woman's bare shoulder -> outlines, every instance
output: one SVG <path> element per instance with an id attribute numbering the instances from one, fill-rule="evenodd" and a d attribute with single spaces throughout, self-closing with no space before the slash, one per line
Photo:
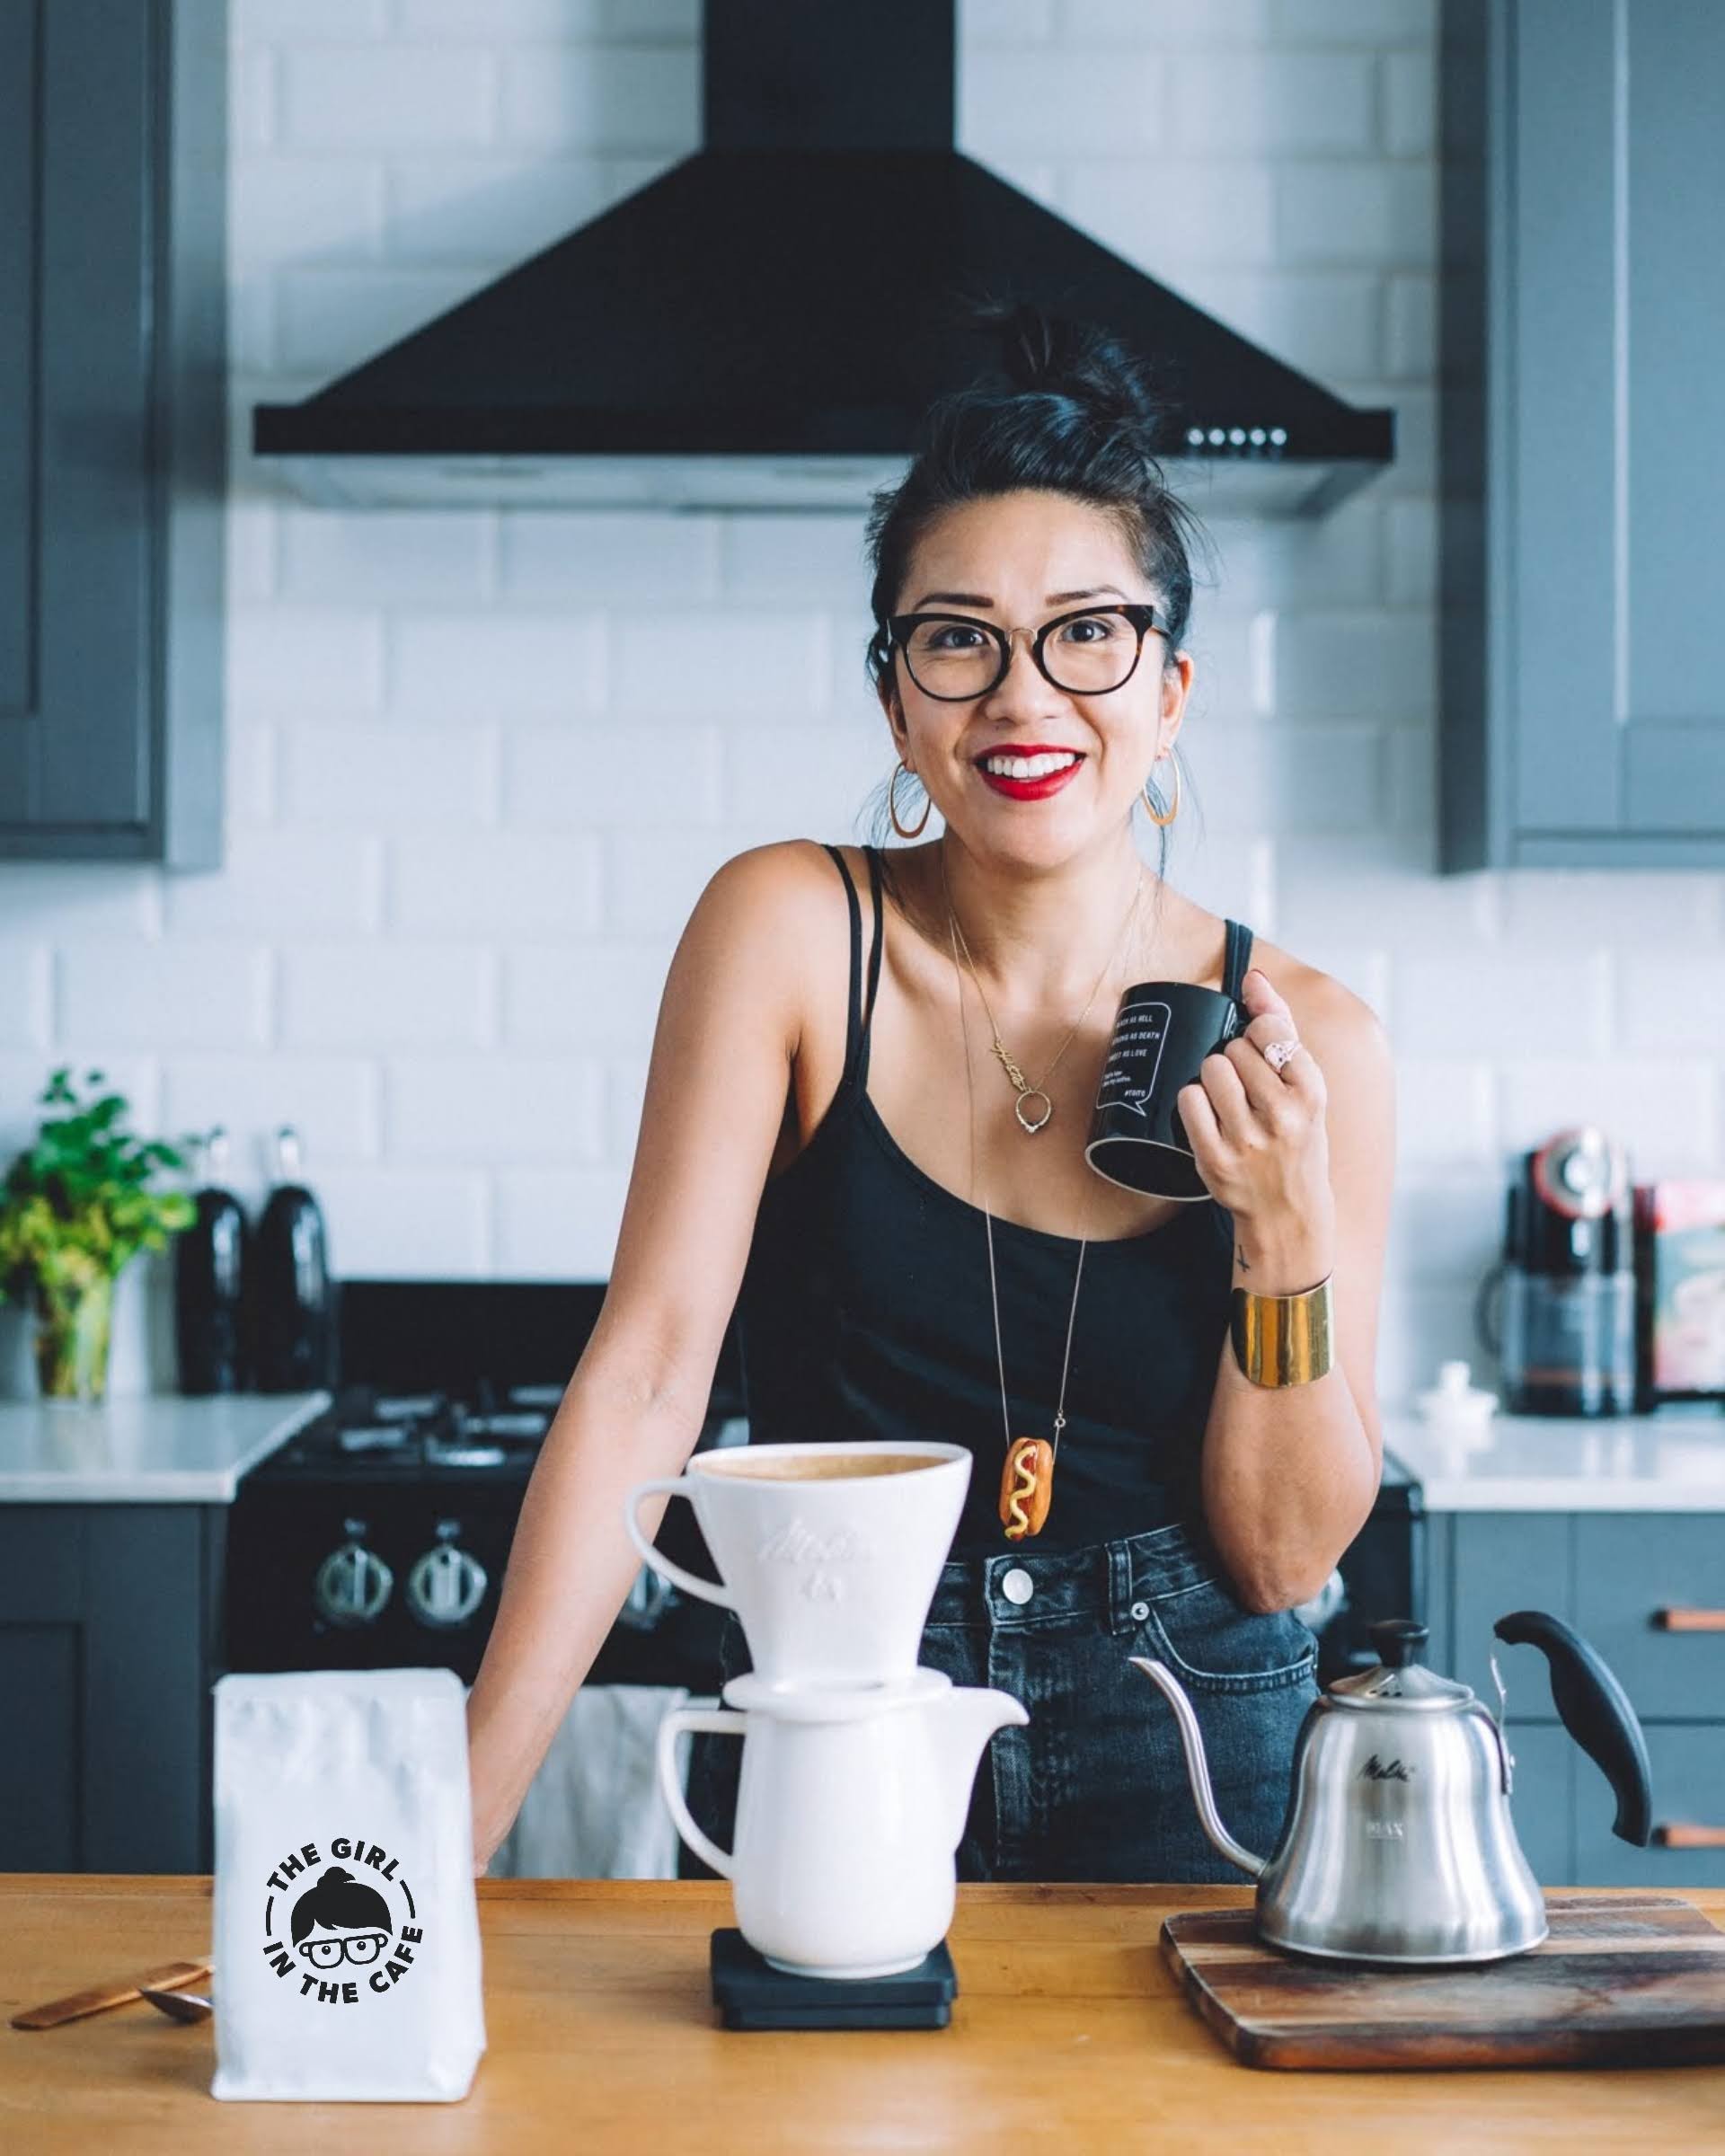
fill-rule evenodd
<path id="1" fill-rule="evenodd" d="M 1334 976 L 1262 937 L 1255 937 L 1250 964 L 1263 972 L 1288 1006 L 1302 1037 L 1309 1040 L 1316 1051 L 1340 1051 L 1344 1056 L 1376 1059 L 1387 1056 L 1387 1038 L 1381 1020 L 1369 1003 Z"/>
<path id="2" fill-rule="evenodd" d="M 685 929 L 681 955 L 687 960 L 727 973 L 740 965 L 766 977 L 756 981 L 756 989 L 778 988 L 793 1005 L 801 1003 L 803 985 L 827 977 L 835 963 L 844 966 L 848 953 L 848 912 L 845 888 L 829 854 L 818 841 L 797 839 L 763 844 L 734 855 L 712 872 Z M 851 869 L 866 893 L 867 879 L 858 849 L 845 849 Z"/>

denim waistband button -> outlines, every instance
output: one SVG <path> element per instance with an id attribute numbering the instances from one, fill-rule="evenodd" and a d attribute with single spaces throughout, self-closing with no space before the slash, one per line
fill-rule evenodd
<path id="1" fill-rule="evenodd" d="M 1022 1568 L 1015 1567 L 1005 1573 L 999 1581 L 1001 1592 L 1013 1604 L 1021 1605 L 1029 1602 L 1034 1594 L 1034 1583 L 1030 1574 Z"/>
<path id="2" fill-rule="evenodd" d="M 1150 1613 L 1150 1606 L 1147 1601 L 1138 1600 L 1131 1604 L 1129 1613 L 1134 1621 L 1141 1623 L 1147 1620 Z"/>

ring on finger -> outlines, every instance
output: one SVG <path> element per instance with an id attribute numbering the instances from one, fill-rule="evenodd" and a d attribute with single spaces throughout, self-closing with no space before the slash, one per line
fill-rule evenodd
<path id="1" fill-rule="evenodd" d="M 1262 1051 L 1265 1059 L 1278 1074 L 1291 1060 L 1301 1051 L 1303 1044 L 1296 1038 L 1278 1038 L 1266 1043 Z"/>

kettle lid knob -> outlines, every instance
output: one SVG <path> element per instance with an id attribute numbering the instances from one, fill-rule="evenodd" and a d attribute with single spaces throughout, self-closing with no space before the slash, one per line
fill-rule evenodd
<path id="1" fill-rule="evenodd" d="M 1405 1668 L 1418 1661 L 1420 1652 L 1429 1639 L 1429 1627 L 1411 1620 L 1398 1618 L 1376 1621 L 1368 1627 L 1369 1638 L 1383 1666 L 1393 1669 Z"/>

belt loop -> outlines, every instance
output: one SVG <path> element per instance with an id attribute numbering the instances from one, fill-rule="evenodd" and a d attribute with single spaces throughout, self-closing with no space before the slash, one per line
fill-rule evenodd
<path id="1" fill-rule="evenodd" d="M 1110 1579 L 1110 1625 L 1112 1631 L 1118 1632 L 1126 1629 L 1126 1614 L 1132 1593 L 1132 1569 L 1129 1542 L 1117 1539 L 1106 1544 Z"/>

